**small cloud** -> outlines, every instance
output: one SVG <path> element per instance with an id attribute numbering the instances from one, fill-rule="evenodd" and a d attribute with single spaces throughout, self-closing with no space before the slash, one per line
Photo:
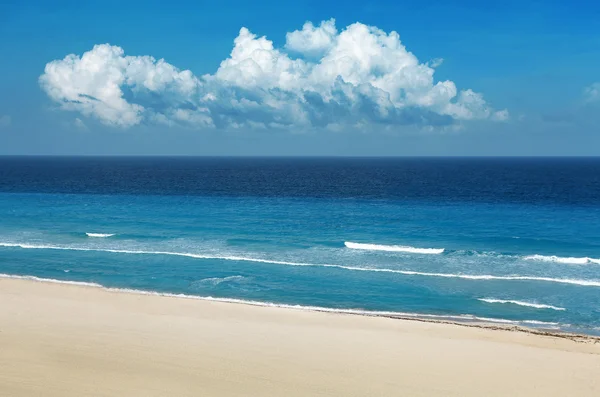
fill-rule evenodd
<path id="1" fill-rule="evenodd" d="M 12 121 L 11 117 L 7 115 L 2 115 L 4 116 L 0 116 L 0 128 L 7 127 L 12 123 Z"/>
<path id="2" fill-rule="evenodd" d="M 600 101 L 600 82 L 596 82 L 589 86 L 584 89 L 584 100 L 587 102 L 593 102 Z"/>
<path id="3" fill-rule="evenodd" d="M 430 67 L 434 69 L 442 65 L 444 61 L 444 59 L 442 58 L 434 58 L 428 63 Z"/>
<path id="4" fill-rule="evenodd" d="M 497 121 L 506 121 L 508 120 L 510 116 L 508 110 L 506 109 L 503 110 L 494 112 L 491 117 L 492 120 Z"/>

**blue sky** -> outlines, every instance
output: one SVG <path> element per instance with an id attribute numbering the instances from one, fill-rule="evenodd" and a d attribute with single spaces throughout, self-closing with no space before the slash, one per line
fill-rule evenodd
<path id="1" fill-rule="evenodd" d="M 600 5 L 592 2 L 542 1 L 537 2 L 423 1 L 218 1 L 87 1 L 23 2 L 0 0 L 0 50 L 2 54 L 0 80 L 0 154 L 318 155 L 600 155 L 600 54 Z"/>

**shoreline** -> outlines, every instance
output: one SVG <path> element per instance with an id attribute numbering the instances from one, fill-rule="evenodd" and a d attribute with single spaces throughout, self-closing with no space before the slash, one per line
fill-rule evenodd
<path id="1" fill-rule="evenodd" d="M 285 396 L 391 396 L 399 393 L 416 396 L 544 395 L 551 396 L 571 395 L 596 396 L 600 393 L 600 344 L 596 338 L 573 339 L 562 336 L 523 332 L 501 326 L 485 326 L 372 316 L 226 303 L 217 301 L 135 293 L 90 286 L 0 277 L 0 395 L 23 397 L 34 395 L 58 397 L 127 395 L 131 397 L 176 395 L 181 397 L 204 395 L 227 397 L 254 395 L 265 397 Z"/>
<path id="2" fill-rule="evenodd" d="M 585 343 L 600 343 L 600 336 L 584 333 L 570 332 L 555 327 L 561 325 L 557 323 L 545 323 L 534 320 L 515 320 L 484 318 L 467 314 L 461 315 L 440 315 L 413 313 L 377 311 L 372 311 L 360 309 L 340 309 L 316 306 L 309 306 L 286 304 L 230 298 L 217 298 L 209 296 L 204 296 L 124 288 L 109 287 L 92 282 L 40 278 L 36 276 L 0 274 L 0 280 L 20 280 L 40 283 L 75 286 L 85 288 L 93 288 L 113 293 L 154 296 L 163 297 L 256 307 L 275 308 L 290 310 L 378 318 L 386 318 L 403 321 L 412 321 L 428 323 L 452 325 L 473 328 L 487 329 L 495 331 L 520 332 L 528 334 L 560 338 Z M 522 325 L 529 323 L 536 326 Z M 547 328 L 543 325 L 553 326 Z"/>

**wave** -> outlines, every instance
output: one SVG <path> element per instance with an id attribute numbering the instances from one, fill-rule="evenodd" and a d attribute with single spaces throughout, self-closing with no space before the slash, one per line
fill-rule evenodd
<path id="1" fill-rule="evenodd" d="M 600 280 L 567 279 L 561 278 L 540 277 L 532 276 L 523 276 L 517 275 L 505 276 L 483 275 L 448 274 L 444 273 L 432 273 L 409 271 L 396 271 L 398 272 L 407 275 L 427 276 L 431 277 L 456 278 L 474 280 L 509 280 L 532 281 L 538 281 L 568 284 L 583 286 L 600 287 Z"/>
<path id="2" fill-rule="evenodd" d="M 523 259 L 525 260 L 538 261 L 571 264 L 600 264 L 600 259 L 598 259 L 587 257 L 560 257 L 552 255 L 553 256 L 547 256 L 535 254 L 535 255 L 525 256 Z"/>
<path id="3" fill-rule="evenodd" d="M 318 264 L 283 261 L 230 255 L 214 255 L 191 253 L 184 252 L 166 251 L 133 250 L 125 249 L 98 248 L 88 247 L 80 247 L 49 245 L 37 245 L 18 243 L 10 243 L 0 242 L 0 247 L 6 247 L 28 249 L 40 249 L 68 251 L 93 252 L 100 252 L 117 253 L 137 255 L 157 255 L 178 256 L 199 259 L 215 259 L 233 261 L 242 261 L 277 264 L 295 266 L 314 266 L 337 267 L 342 267 L 339 265 Z"/>
<path id="4" fill-rule="evenodd" d="M 344 245 L 348 248 L 352 249 L 367 250 L 381 251 L 394 252 L 403 252 L 421 254 L 440 254 L 444 252 L 445 248 L 419 248 L 407 246 L 389 245 L 365 244 L 361 243 L 349 242 L 344 242 Z"/>
<path id="5" fill-rule="evenodd" d="M 498 318 L 479 317 L 471 314 L 449 315 L 441 315 L 386 311 L 375 311 L 359 309 L 329 308 L 330 307 L 296 305 L 231 298 L 217 298 L 210 296 L 202 296 L 183 294 L 165 293 L 153 291 L 122 288 L 116 288 L 108 287 L 95 283 L 59 280 L 42 278 L 31 276 L 0 274 L 0 278 L 28 280 L 41 282 L 74 285 L 76 286 L 98 288 L 112 292 L 121 293 L 131 293 L 136 294 L 200 300 L 242 304 L 254 306 L 283 308 L 287 309 L 333 313 L 359 315 L 377 317 L 386 317 L 414 319 L 430 319 L 434 321 L 476 322 L 487 323 L 496 323 L 510 325 L 533 325 L 542 326 L 554 329 L 559 329 L 562 324 L 555 322 L 547 322 L 535 320 L 513 320 Z M 562 326 L 568 326 L 567 323 Z"/>
<path id="6" fill-rule="evenodd" d="M 1 274 L 0 272 L 0 278 L 13 279 L 25 280 L 51 283 L 73 285 L 86 287 L 103 288 L 105 287 L 100 284 L 89 282 L 85 282 L 65 280 L 50 279 L 27 275 L 17 275 Z"/>
<path id="7" fill-rule="evenodd" d="M 482 298 L 477 300 L 488 303 L 511 304 L 527 307 L 535 308 L 540 309 L 549 309 L 559 311 L 565 311 L 565 308 L 548 305 L 534 303 L 526 302 L 515 300 L 505 300 L 489 298 Z"/>
<path id="8" fill-rule="evenodd" d="M 75 251 L 94 252 L 101 252 L 118 253 L 140 255 L 160 255 L 177 256 L 201 259 L 212 259 L 232 261 L 239 261 L 292 266 L 321 267 L 343 269 L 353 271 L 390 273 L 415 276 L 446 278 L 453 278 L 471 280 L 493 280 L 532 281 L 549 282 L 574 285 L 594 287 L 600 287 L 600 280 L 573 279 L 529 276 L 515 275 L 506 276 L 484 275 L 453 274 L 449 273 L 433 273 L 381 268 L 347 266 L 336 264 L 321 264 L 283 261 L 249 257 L 237 256 L 213 255 L 189 253 L 166 251 L 157 251 L 112 249 L 56 246 L 46 245 L 35 245 L 16 243 L 7 243 L 1 242 L 0 247 L 15 247 L 25 249 L 41 249 Z"/>
<path id="9" fill-rule="evenodd" d="M 522 256 L 513 254 L 493 252 L 485 252 L 469 250 L 447 250 L 444 248 L 418 248 L 409 246 L 389 245 L 367 244 L 351 242 L 343 242 L 347 248 L 363 250 L 412 253 L 419 254 L 441 254 L 446 252 L 451 255 L 466 256 L 476 256 L 498 258 L 513 258 L 522 259 L 528 261 L 539 261 L 566 264 L 574 264 L 578 265 L 593 264 L 600 264 L 600 259 L 588 257 L 563 257 L 552 255 L 544 255 L 538 254 Z"/>
<path id="10" fill-rule="evenodd" d="M 447 250 L 443 248 L 418 248 L 409 246 L 387 245 L 367 244 L 351 242 L 344 242 L 345 247 L 350 249 L 425 254 L 441 254 L 446 253 L 450 256 L 474 256 L 491 258 L 518 259 L 529 261 L 547 262 L 578 265 L 593 264 L 600 264 L 600 259 L 588 257 L 561 257 L 553 255 L 545 255 L 537 254 L 522 256 L 513 254 L 490 251 L 458 250 Z M 0 242 L 0 247 L 18 247 L 26 249 L 42 249 L 88 251 L 136 254 L 152 254 L 181 256 L 202 259 L 216 259 L 280 264 L 284 265 L 340 267 L 347 268 L 340 265 L 325 265 L 306 263 L 300 263 L 239 256 L 213 255 L 168 251 L 159 251 L 93 248 L 41 244 L 37 245 L 22 243 L 10 243 Z M 117 234 L 99 233 L 91 233 L 85 232 L 86 236 L 94 238 L 106 238 L 115 236 Z"/>

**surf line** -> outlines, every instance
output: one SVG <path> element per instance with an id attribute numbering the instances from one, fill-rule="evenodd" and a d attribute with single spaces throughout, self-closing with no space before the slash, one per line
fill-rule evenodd
<path id="1" fill-rule="evenodd" d="M 233 261 L 241 261 L 292 266 L 321 267 L 343 269 L 353 271 L 387 273 L 426 277 L 453 278 L 469 280 L 498 280 L 531 281 L 549 282 L 592 287 L 600 287 L 600 280 L 592 280 L 570 279 L 530 276 L 513 275 L 507 276 L 483 275 L 454 274 L 450 273 L 434 273 L 382 268 L 369 268 L 331 264 L 320 264 L 282 261 L 248 257 L 238 256 L 225 256 L 211 255 L 165 251 L 155 251 L 110 249 L 75 247 L 69 247 L 45 245 L 33 245 L 13 243 L 0 243 L 0 247 L 7 247 L 27 249 L 47 249 L 51 250 L 104 252 L 143 255 L 160 255 L 179 256 L 200 259 L 211 259 Z"/>

